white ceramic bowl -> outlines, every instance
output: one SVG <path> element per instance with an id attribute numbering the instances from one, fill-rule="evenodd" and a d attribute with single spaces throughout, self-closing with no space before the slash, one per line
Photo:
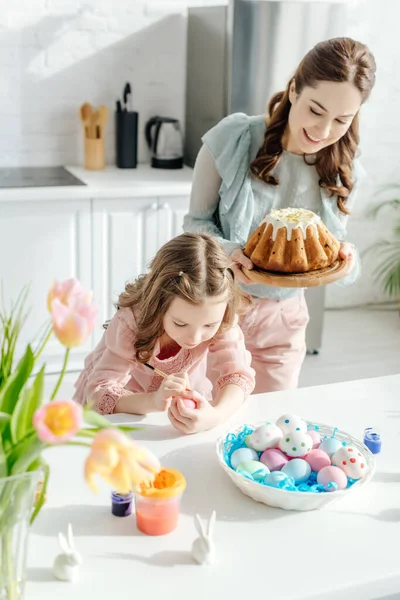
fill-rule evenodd
<path id="1" fill-rule="evenodd" d="M 290 510 L 306 511 L 320 509 L 348 495 L 366 485 L 372 478 L 376 468 L 376 458 L 364 444 L 347 433 L 336 429 L 335 437 L 341 441 L 345 441 L 360 450 L 365 457 L 368 467 L 368 472 L 363 478 L 356 482 L 348 489 L 331 492 L 316 493 L 284 490 L 265 485 L 252 481 L 237 473 L 227 465 L 224 459 L 224 446 L 227 435 L 231 433 L 238 435 L 245 425 L 241 425 L 232 431 L 217 439 L 216 450 L 219 462 L 222 468 L 228 475 L 236 486 L 246 495 L 261 503 L 274 507 Z M 323 424 L 306 422 L 310 425 L 318 426 L 318 431 L 322 436 L 333 434 L 334 428 Z M 265 423 L 262 422 L 254 425 L 248 425 L 255 428 Z"/>

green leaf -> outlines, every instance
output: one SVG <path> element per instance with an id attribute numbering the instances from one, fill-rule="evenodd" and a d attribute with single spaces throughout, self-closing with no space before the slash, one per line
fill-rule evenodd
<path id="1" fill-rule="evenodd" d="M 14 448 L 8 461 L 10 472 L 13 475 L 25 472 L 32 463 L 39 458 L 46 446 L 46 445 L 37 438 L 36 431 L 32 435 L 32 436 L 20 443 Z"/>
<path id="2" fill-rule="evenodd" d="M 11 417 L 12 416 L 7 413 L 0 412 L 0 433 L 8 422 L 10 421 Z"/>
<path id="3" fill-rule="evenodd" d="M 38 499 L 30 520 L 30 525 L 32 525 L 41 509 L 45 500 L 47 488 L 50 472 L 50 468 L 48 464 L 41 458 L 39 460 L 40 466 L 44 472 L 44 478 L 42 488 Z"/>
<path id="4" fill-rule="evenodd" d="M 116 426 L 104 417 L 98 413 L 89 409 L 85 409 L 83 413 L 83 418 L 86 423 L 100 428 L 112 428 Z"/>
<path id="5" fill-rule="evenodd" d="M 0 478 L 2 478 L 7 477 L 8 473 L 7 462 L 6 457 L 3 446 L 1 436 L 0 439 Z"/>
<path id="6" fill-rule="evenodd" d="M 16 404 L 11 421 L 11 433 L 14 444 L 21 440 L 32 427 L 33 417 L 36 410 L 41 406 L 43 399 L 44 385 L 45 365 L 43 365 L 35 378 L 33 385 L 28 389 L 23 390 Z"/>
<path id="7" fill-rule="evenodd" d="M 12 414 L 19 397 L 20 393 L 31 373 L 34 365 L 34 356 L 30 345 L 28 345 L 25 354 L 21 359 L 14 373 L 7 379 L 6 383 L 0 393 L 0 411 Z"/>

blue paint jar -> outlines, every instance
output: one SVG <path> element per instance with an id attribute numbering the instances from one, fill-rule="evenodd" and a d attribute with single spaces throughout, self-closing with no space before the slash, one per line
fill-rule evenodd
<path id="1" fill-rule="evenodd" d="M 112 506 L 111 511 L 114 516 L 121 517 L 125 517 L 131 515 L 132 511 L 133 493 L 123 494 L 113 491 L 111 495 L 112 502 Z"/>
<path id="2" fill-rule="evenodd" d="M 366 428 L 364 431 L 364 437 L 363 442 L 369 449 L 373 454 L 378 454 L 381 450 L 381 438 L 380 433 L 376 431 L 371 428 Z"/>

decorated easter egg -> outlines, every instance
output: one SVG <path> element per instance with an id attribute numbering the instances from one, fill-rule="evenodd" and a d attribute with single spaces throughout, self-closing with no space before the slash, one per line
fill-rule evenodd
<path id="1" fill-rule="evenodd" d="M 310 465 L 312 471 L 319 472 L 323 468 L 331 465 L 331 460 L 327 453 L 322 450 L 318 449 L 312 449 L 305 457 L 306 462 Z"/>
<path id="2" fill-rule="evenodd" d="M 335 466 L 326 466 L 321 469 L 318 473 L 317 478 L 317 483 L 325 487 L 332 483 L 336 484 L 338 489 L 345 489 L 347 485 L 347 477 L 345 473 L 339 468 Z"/>
<path id="3" fill-rule="evenodd" d="M 233 469 L 236 469 L 240 463 L 253 460 L 258 461 L 258 455 L 256 451 L 252 449 L 248 448 L 239 448 L 233 452 L 230 458 L 231 465 Z"/>
<path id="4" fill-rule="evenodd" d="M 289 459 L 282 451 L 277 448 L 271 448 L 264 451 L 259 460 L 268 467 L 270 471 L 280 471 L 283 466 L 287 463 Z"/>
<path id="5" fill-rule="evenodd" d="M 286 474 L 293 479 L 296 484 L 301 483 L 307 481 L 311 473 L 311 468 L 309 464 L 303 459 L 299 458 L 295 458 L 282 467 L 282 472 Z"/>
<path id="6" fill-rule="evenodd" d="M 287 456 L 294 457 L 300 457 L 304 456 L 309 453 L 312 449 L 313 443 L 311 438 L 308 434 L 301 431 L 292 430 L 285 433 L 281 440 L 280 439 L 279 447 Z"/>
<path id="7" fill-rule="evenodd" d="M 366 460 L 362 453 L 356 448 L 352 446 L 342 446 L 332 457 L 332 465 L 339 467 L 346 474 L 348 478 L 355 479 L 360 479 L 368 472 L 368 466 Z"/>
<path id="8" fill-rule="evenodd" d="M 191 399 L 185 398 L 182 399 L 182 400 L 185 407 L 191 409 L 196 409 L 197 406 L 195 401 Z"/>
<path id="9" fill-rule="evenodd" d="M 254 432 L 250 435 L 246 443 L 249 447 L 262 452 L 269 448 L 273 448 L 278 446 L 279 442 L 283 435 L 281 429 L 271 422 L 266 423 L 256 428 Z"/>
<path id="10" fill-rule="evenodd" d="M 239 464 L 236 470 L 244 471 L 252 475 L 255 480 L 259 480 L 263 479 L 265 475 L 269 474 L 269 469 L 262 463 L 258 461 L 254 460 L 246 461 Z"/>
<path id="11" fill-rule="evenodd" d="M 300 431 L 304 433 L 307 431 L 307 424 L 299 416 L 295 415 L 288 414 L 284 414 L 277 420 L 276 424 L 282 431 L 284 435 L 286 432 L 295 430 Z"/>
<path id="12" fill-rule="evenodd" d="M 295 484 L 292 478 L 282 471 L 272 471 L 264 477 L 264 484 L 274 487 L 279 487 L 283 482 Z"/>
<path id="13" fill-rule="evenodd" d="M 314 449 L 318 448 L 322 440 L 320 434 L 315 430 L 311 429 L 307 431 L 307 433 L 311 438 L 313 441 L 313 449 Z"/>
<path id="14" fill-rule="evenodd" d="M 318 448 L 318 449 L 322 450 L 328 454 L 331 459 L 333 455 L 338 449 L 342 447 L 342 442 L 336 438 L 334 437 L 324 438 Z"/>

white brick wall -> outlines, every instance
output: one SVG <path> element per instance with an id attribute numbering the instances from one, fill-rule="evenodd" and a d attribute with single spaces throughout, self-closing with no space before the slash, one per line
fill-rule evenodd
<path id="1" fill-rule="evenodd" d="M 185 16 L 187 6 L 227 4 L 227 0 L 97 0 L 12 0 L 0 13 L 0 166 L 75 164 L 82 162 L 82 136 L 78 113 L 79 106 L 85 101 L 107 105 L 110 111 L 110 120 L 107 130 L 107 159 L 111 164 L 114 160 L 113 112 L 116 98 L 120 95 L 126 80 L 132 83 L 134 109 L 139 110 L 141 131 L 148 118 L 158 113 L 175 117 L 184 122 L 185 40 L 186 25 Z M 396 59 L 400 54 L 400 38 L 397 25 L 400 19 L 399 0 L 362 0 L 354 5 L 348 33 L 368 43 L 376 55 L 379 70 L 376 88 L 370 102 L 363 110 L 362 148 L 364 165 L 370 177 L 363 187 L 355 214 L 350 221 L 349 237 L 363 249 L 383 233 L 388 217 L 377 225 L 364 220 L 363 211 L 375 196 L 377 187 L 388 181 L 399 180 L 397 144 L 400 137 L 400 124 L 395 106 L 400 90 L 400 72 Z M 336 306 L 383 300 L 382 295 L 374 284 L 371 276 L 372 266 L 367 263 L 360 281 L 348 291 L 332 285 L 328 291 L 328 306 Z M 142 134 L 139 143 L 139 159 L 144 162 L 149 158 Z"/>

